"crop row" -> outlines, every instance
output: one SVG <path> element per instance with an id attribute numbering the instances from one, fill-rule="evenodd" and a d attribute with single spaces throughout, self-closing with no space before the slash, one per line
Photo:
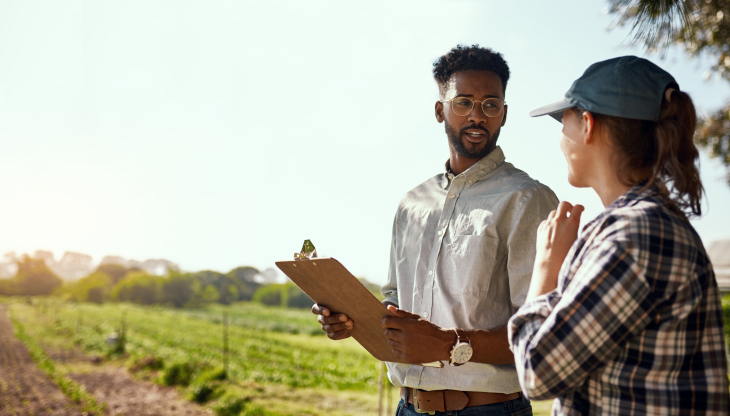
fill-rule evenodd
<path id="1" fill-rule="evenodd" d="M 315 387 L 344 390 L 375 390 L 378 373 L 378 362 L 352 340 L 334 343 L 325 337 L 306 335 L 320 329 L 310 312 L 268 308 L 248 304 L 191 311 L 123 304 L 77 304 L 55 302 L 36 305 L 52 323 L 52 330 L 59 334 L 73 335 L 73 341 L 90 353 L 107 353 L 110 349 L 107 339 L 112 332 L 118 332 L 125 326 L 126 351 L 135 357 L 156 356 L 167 363 L 184 362 L 204 363 L 220 366 L 224 362 L 223 311 L 228 315 L 229 374 L 233 379 L 300 387 Z M 267 325 L 294 328 L 299 334 L 272 332 L 264 329 Z"/>

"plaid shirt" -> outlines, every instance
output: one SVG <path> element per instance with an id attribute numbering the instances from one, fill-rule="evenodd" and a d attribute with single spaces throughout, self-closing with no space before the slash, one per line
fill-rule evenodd
<path id="1" fill-rule="evenodd" d="M 521 389 L 530 399 L 543 400 L 555 397 L 552 414 L 628 415 L 643 414 L 728 414 L 729 392 L 720 296 L 712 267 L 699 237 L 689 223 L 667 209 L 655 186 L 644 190 L 637 186 L 622 196 L 585 227 L 568 254 L 560 272 L 557 289 L 525 303 L 509 321 L 509 342 L 515 357 Z"/>

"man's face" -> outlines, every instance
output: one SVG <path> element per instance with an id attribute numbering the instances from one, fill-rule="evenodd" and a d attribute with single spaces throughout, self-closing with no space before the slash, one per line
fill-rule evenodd
<path id="1" fill-rule="evenodd" d="M 506 123 L 507 107 L 505 104 L 502 113 L 494 117 L 488 117 L 483 111 L 480 103 L 475 103 L 474 107 L 470 113 L 464 116 L 460 116 L 454 113 L 449 102 L 437 102 L 436 107 L 436 117 L 439 123 L 444 122 L 450 146 L 460 156 L 471 159 L 480 159 L 488 154 L 495 148 L 501 127 Z M 488 98 L 497 98 L 504 100 L 501 80 L 496 73 L 489 71 L 481 71 L 469 70 L 454 73 L 448 83 L 442 101 L 451 100 L 457 97 L 466 97 L 478 102 Z"/>

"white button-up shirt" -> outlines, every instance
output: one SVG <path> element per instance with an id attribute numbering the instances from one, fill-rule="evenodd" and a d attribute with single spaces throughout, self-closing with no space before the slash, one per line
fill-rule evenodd
<path id="1" fill-rule="evenodd" d="M 507 162 L 500 147 L 496 149 L 460 175 L 439 174 L 408 192 L 401 201 L 394 222 L 388 283 L 381 289 L 387 300 L 444 328 L 489 329 L 505 325 L 525 300 L 533 268 L 537 227 L 559 203 L 558 199 L 550 189 Z M 443 389 L 511 393 L 521 391 L 514 365 L 491 365 L 470 362 L 458 367 L 435 368 L 388 362 L 388 375 L 394 385 L 429 390 Z"/>

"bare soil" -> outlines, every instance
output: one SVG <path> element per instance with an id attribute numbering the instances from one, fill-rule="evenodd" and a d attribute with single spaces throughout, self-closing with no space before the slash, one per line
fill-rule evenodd
<path id="1" fill-rule="evenodd" d="M 103 402 L 107 404 L 107 414 L 112 415 L 120 414 L 125 416 L 138 415 L 153 415 L 166 416 L 170 415 L 193 416 L 210 416 L 208 412 L 200 406 L 182 399 L 174 388 L 161 387 L 151 382 L 136 380 L 131 377 L 124 368 L 100 368 L 98 372 L 79 374 L 71 374 L 72 378 L 86 387 L 87 391 L 94 395 L 97 402 Z"/>
<path id="2" fill-rule="evenodd" d="M 24 344 L 14 337 L 12 324 L 8 316 L 6 305 L 0 305 L 0 416 L 33 416 L 37 415 L 60 416 L 64 415 L 79 416 L 83 415 L 78 405 L 66 397 L 57 386 L 36 366 Z M 68 374 L 72 379 L 81 384 L 91 393 L 99 404 L 107 403 L 107 415 L 135 416 L 140 415 L 173 416 L 210 416 L 209 412 L 201 406 L 187 401 L 173 388 L 161 387 L 151 382 L 132 378 L 124 368 L 101 365 L 91 367 L 90 371 Z M 70 364 L 76 362 L 97 363 L 98 359 L 89 357 L 78 351 L 47 350 L 47 355 L 55 362 Z"/>
<path id="3" fill-rule="evenodd" d="M 24 344 L 14 337 L 13 327 L 8 315 L 7 305 L 0 305 L 0 415 L 48 415 L 52 416 L 63 415 L 82 415 L 79 406 L 65 396 L 56 384 L 52 381 L 36 366 Z"/>

